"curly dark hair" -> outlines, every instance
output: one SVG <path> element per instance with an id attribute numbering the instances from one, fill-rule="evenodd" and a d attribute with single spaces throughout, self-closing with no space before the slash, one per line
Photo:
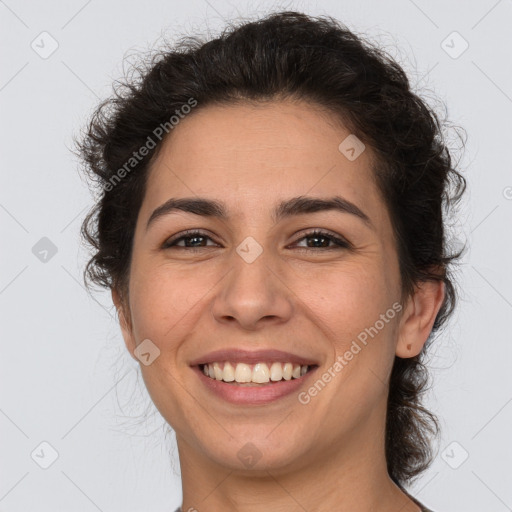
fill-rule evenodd
<path id="1" fill-rule="evenodd" d="M 386 428 L 385 447 L 389 476 L 401 488 L 430 466 L 433 458 L 432 441 L 440 431 L 437 417 L 422 406 L 422 398 L 430 377 L 423 359 L 434 335 L 452 313 L 457 298 L 452 267 L 463 252 L 449 253 L 444 208 L 453 207 L 460 199 L 466 187 L 466 180 L 455 168 L 443 130 L 444 126 L 434 109 L 412 91 L 408 78 L 400 65 L 382 49 L 358 36 L 330 16 L 313 17 L 297 12 L 286 11 L 270 14 L 263 18 L 227 27 L 217 38 L 206 41 L 197 36 L 184 38 L 172 45 L 166 45 L 133 69 L 134 73 L 114 87 L 113 97 L 99 103 L 79 141 L 75 140 L 87 177 L 96 185 L 97 201 L 82 224 L 81 235 L 94 252 L 84 272 L 84 282 L 117 289 L 123 299 L 127 297 L 133 235 L 143 197 L 149 167 L 172 128 L 170 118 L 196 101 L 195 111 L 207 105 L 287 99 L 302 99 L 329 110 L 377 156 L 373 172 L 390 214 L 396 239 L 402 286 L 402 299 L 413 293 L 416 284 L 427 280 L 444 281 L 445 298 L 426 344 L 420 354 L 411 358 L 395 358 L 390 378 Z M 142 155 L 141 147 L 150 148 Z"/>

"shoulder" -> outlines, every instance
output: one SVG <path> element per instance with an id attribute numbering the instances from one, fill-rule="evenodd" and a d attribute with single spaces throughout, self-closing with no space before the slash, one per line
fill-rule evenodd
<path id="1" fill-rule="evenodd" d="M 424 506 L 423 504 L 416 500 L 413 501 L 420 507 L 421 511 L 422 512 L 435 512 L 430 509 Z"/>
<path id="2" fill-rule="evenodd" d="M 426 507 L 414 497 L 410 494 L 404 490 L 402 491 L 417 505 L 420 507 L 421 511 L 422 512 L 435 512 L 430 509 Z"/>

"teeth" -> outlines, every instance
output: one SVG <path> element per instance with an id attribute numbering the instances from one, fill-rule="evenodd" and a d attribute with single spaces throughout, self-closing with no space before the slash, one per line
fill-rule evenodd
<path id="1" fill-rule="evenodd" d="M 233 382 L 235 379 L 235 371 L 232 365 L 228 362 L 227 361 L 224 365 L 223 372 L 223 380 L 226 382 Z"/>
<path id="2" fill-rule="evenodd" d="M 302 377 L 308 372 L 310 366 L 288 363 L 273 362 L 270 366 L 265 362 L 257 363 L 253 365 L 243 363 L 216 362 L 203 365 L 203 373 L 213 379 L 226 382 L 249 383 L 264 383 L 295 379 Z"/>
<path id="3" fill-rule="evenodd" d="M 242 363 L 238 363 L 236 367 L 235 374 L 235 381 L 240 383 L 244 383 L 251 382 L 252 378 L 252 372 L 250 366 L 246 364 Z"/>
<path id="4" fill-rule="evenodd" d="M 223 376 L 223 371 L 220 367 L 219 363 L 215 362 L 213 365 L 214 375 L 216 380 L 222 380 Z"/>
<path id="5" fill-rule="evenodd" d="M 282 380 L 283 376 L 282 367 L 281 363 L 277 362 L 274 362 L 271 367 L 270 370 L 270 379 L 273 381 L 278 381 Z"/>
<path id="6" fill-rule="evenodd" d="M 292 376 L 293 368 L 293 367 L 292 363 L 285 363 L 283 367 L 283 379 L 288 380 L 290 380 Z"/>
<path id="7" fill-rule="evenodd" d="M 262 383 L 269 382 L 270 372 L 268 366 L 264 363 L 257 363 L 254 367 L 252 371 L 252 382 L 258 383 Z"/>

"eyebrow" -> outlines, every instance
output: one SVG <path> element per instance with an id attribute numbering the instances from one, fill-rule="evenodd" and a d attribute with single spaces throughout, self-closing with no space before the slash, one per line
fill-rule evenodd
<path id="1" fill-rule="evenodd" d="M 303 196 L 298 196 L 278 203 L 272 212 L 271 217 L 274 223 L 276 223 L 291 216 L 308 214 L 323 211 L 328 211 L 333 210 L 353 215 L 359 218 L 371 229 L 375 229 L 369 218 L 361 209 L 351 202 L 339 196 L 335 196 L 328 198 L 322 198 Z M 146 231 L 156 219 L 177 211 L 182 211 L 201 216 L 217 218 L 224 221 L 228 221 L 231 218 L 224 204 L 218 201 L 200 197 L 187 197 L 183 198 L 171 198 L 154 210 L 149 218 L 146 227 Z"/>

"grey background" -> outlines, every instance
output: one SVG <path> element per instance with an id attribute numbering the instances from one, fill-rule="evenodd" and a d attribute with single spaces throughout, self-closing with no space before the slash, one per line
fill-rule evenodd
<path id="1" fill-rule="evenodd" d="M 431 1 L 421 0 L 260 3 L 196 0 L 186 2 L 147 0 L 143 2 L 75 0 L 69 2 L 0 0 L 0 122 L 1 167 L 0 216 L 2 245 L 0 268 L 0 511 L 172 511 L 182 501 L 174 436 L 164 437 L 165 423 L 147 396 L 137 365 L 126 352 L 108 292 L 88 296 L 80 278 L 87 253 L 79 246 L 79 226 L 93 199 L 77 171 L 77 161 L 68 148 L 99 100 L 110 94 L 112 80 L 122 77 L 124 56 L 149 49 L 165 33 L 170 40 L 186 33 L 216 33 L 225 20 L 284 8 L 334 16 L 358 33 L 379 42 L 402 63 L 421 94 L 446 101 L 450 120 L 466 129 L 469 141 L 460 164 L 471 187 L 453 230 L 455 241 L 467 239 L 470 247 L 457 274 L 462 294 L 458 311 L 432 351 L 434 386 L 426 404 L 439 415 L 443 431 L 438 455 L 431 469 L 411 488 L 411 492 L 437 512 L 503 512 L 512 509 L 512 445 L 510 439 L 512 416 L 511 337 L 508 322 L 512 313 L 511 231 L 512 209 L 512 167 L 510 162 L 512 98 L 511 48 L 512 1 Z M 47 441 L 59 456 L 46 470 L 40 466 L 52 462 L 51 448 L 40 443 Z M 59 46 L 46 58 L 54 39 Z"/>

